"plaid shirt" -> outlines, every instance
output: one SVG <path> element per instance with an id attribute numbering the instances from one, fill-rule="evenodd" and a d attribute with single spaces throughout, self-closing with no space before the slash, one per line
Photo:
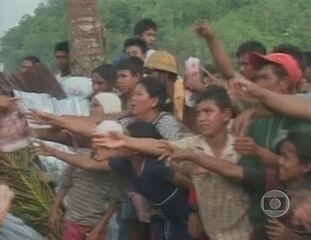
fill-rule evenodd
<path id="1" fill-rule="evenodd" d="M 191 165 L 190 172 L 191 170 L 192 179 L 197 195 L 199 212 L 206 232 L 211 240 L 249 240 L 252 230 L 252 226 L 248 218 L 248 211 L 250 203 L 248 194 L 243 189 L 241 183 L 232 180 L 199 167 Z M 182 139 L 175 143 L 176 146 L 194 151 L 203 151 L 206 155 L 214 156 L 214 155 L 204 138 L 201 136 L 195 136 Z M 223 156 L 222 158 L 233 163 L 238 163 L 239 155 L 234 151 L 233 144 L 233 137 L 229 135 L 227 143 L 224 149 Z"/>

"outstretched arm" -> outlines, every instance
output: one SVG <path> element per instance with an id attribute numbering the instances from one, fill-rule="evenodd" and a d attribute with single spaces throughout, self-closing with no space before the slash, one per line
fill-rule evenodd
<path id="1" fill-rule="evenodd" d="M 260 87 L 258 85 L 244 79 L 239 78 L 234 80 L 233 84 L 234 84 L 236 89 L 238 89 L 239 93 L 244 96 L 252 97 L 258 100 L 273 111 L 282 114 L 298 118 L 311 119 L 311 101 L 310 99 L 295 95 L 290 95 L 277 93 Z"/>
<path id="2" fill-rule="evenodd" d="M 93 139 L 93 143 L 98 147 L 119 148 L 125 147 L 134 150 L 148 154 L 156 156 L 162 155 L 162 154 L 166 152 L 163 150 L 163 145 L 166 145 L 166 142 L 162 140 L 158 140 L 150 138 L 135 138 L 127 136 L 121 133 L 114 132 L 107 135 L 103 135 L 95 134 Z"/>
<path id="3" fill-rule="evenodd" d="M 46 124 L 54 126 L 63 129 L 65 129 L 71 132 L 90 138 L 92 134 L 92 132 L 96 127 L 96 120 L 91 117 L 66 116 L 58 116 L 48 113 L 43 112 L 41 111 L 31 110 L 30 112 L 26 114 L 28 118 L 36 123 L 41 124 Z"/>
<path id="4" fill-rule="evenodd" d="M 73 165 L 83 169 L 90 170 L 110 170 L 109 166 L 108 161 L 95 161 L 95 160 L 80 154 L 72 154 L 61 151 L 55 148 L 53 148 L 42 143 L 38 143 L 40 144 L 35 148 L 35 152 L 37 155 L 52 156 L 57 158 L 71 165 Z"/>
<path id="5" fill-rule="evenodd" d="M 211 27 L 207 21 L 200 21 L 194 28 L 196 33 L 207 42 L 210 51 L 215 63 L 226 78 L 230 79 L 240 75 L 239 74 L 234 68 L 231 62 L 229 57 L 225 51 L 221 43 L 216 37 Z"/>

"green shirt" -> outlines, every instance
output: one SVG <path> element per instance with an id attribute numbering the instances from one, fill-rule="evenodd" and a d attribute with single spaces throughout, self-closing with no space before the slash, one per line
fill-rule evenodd
<path id="1" fill-rule="evenodd" d="M 307 131 L 311 132 L 311 120 L 306 120 L 291 118 L 286 118 L 282 116 L 275 116 L 270 117 L 258 118 L 253 121 L 250 126 L 249 130 L 248 135 L 253 138 L 258 145 L 266 148 L 272 151 L 275 151 L 277 145 L 280 141 L 286 137 L 287 133 L 293 131 L 298 130 L 306 132 Z M 253 222 L 260 228 L 265 226 L 266 221 L 266 217 L 262 211 L 260 207 L 261 193 L 255 193 L 251 195 L 251 200 L 250 217 Z M 265 168 L 261 162 L 258 157 L 250 156 L 243 156 L 238 164 L 245 166 L 256 168 Z"/>

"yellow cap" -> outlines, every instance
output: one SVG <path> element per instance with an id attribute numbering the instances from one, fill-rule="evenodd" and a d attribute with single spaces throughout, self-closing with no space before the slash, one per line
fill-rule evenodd
<path id="1" fill-rule="evenodd" d="M 169 72 L 177 74 L 177 64 L 175 59 L 173 55 L 166 51 L 157 51 L 153 53 L 152 53 L 145 63 L 145 67 L 149 67 L 147 68 L 152 69 L 159 70 Z"/>

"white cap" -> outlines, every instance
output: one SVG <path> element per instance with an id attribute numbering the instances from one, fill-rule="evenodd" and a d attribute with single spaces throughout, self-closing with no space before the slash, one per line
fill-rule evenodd
<path id="1" fill-rule="evenodd" d="M 102 134 L 106 134 L 112 131 L 123 133 L 123 129 L 121 125 L 118 123 L 114 121 L 109 120 L 105 120 L 98 125 L 96 129 L 97 133 Z"/>
<path id="2" fill-rule="evenodd" d="M 100 104 L 103 108 L 105 113 L 114 113 L 121 112 L 121 101 L 118 96 L 117 96 L 113 93 L 104 92 L 96 95 L 94 97 Z"/>

